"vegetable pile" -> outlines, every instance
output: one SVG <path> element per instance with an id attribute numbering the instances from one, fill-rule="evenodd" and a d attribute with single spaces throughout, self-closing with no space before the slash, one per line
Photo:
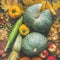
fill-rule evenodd
<path id="1" fill-rule="evenodd" d="M 60 59 L 60 44 L 59 46 L 60 42 L 60 20 L 57 16 L 57 12 L 58 8 L 60 8 L 60 6 L 58 6 L 58 5 L 60 1 L 58 0 L 57 4 L 56 2 L 55 4 L 54 1 L 40 0 L 1 0 L 0 5 L 0 52 L 1 60 L 56 60 Z M 55 7 L 56 5 L 56 9 Z"/>

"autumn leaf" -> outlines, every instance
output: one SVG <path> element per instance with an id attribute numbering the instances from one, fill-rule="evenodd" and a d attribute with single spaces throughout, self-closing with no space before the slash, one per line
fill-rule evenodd
<path id="1" fill-rule="evenodd" d="M 58 10 L 59 7 L 60 9 L 60 0 L 59 0 L 55 2 L 53 2 L 53 8 L 54 10 Z"/>
<path id="2" fill-rule="evenodd" d="M 11 5 L 19 3 L 18 2 L 18 0 L 1 0 L 1 2 L 2 6 L 1 4 L 2 9 L 7 10 L 11 7 Z"/>
<path id="3" fill-rule="evenodd" d="M 39 3 L 43 2 L 45 0 L 23 0 L 23 4 L 26 6 L 28 6 Z"/>

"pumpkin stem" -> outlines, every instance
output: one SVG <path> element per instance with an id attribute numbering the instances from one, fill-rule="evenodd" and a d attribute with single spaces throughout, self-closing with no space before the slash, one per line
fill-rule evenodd
<path id="1" fill-rule="evenodd" d="M 33 52 L 37 52 L 37 48 L 34 48 Z"/>
<path id="2" fill-rule="evenodd" d="M 35 18 L 38 18 L 39 16 L 40 15 L 36 13 L 35 16 Z"/>

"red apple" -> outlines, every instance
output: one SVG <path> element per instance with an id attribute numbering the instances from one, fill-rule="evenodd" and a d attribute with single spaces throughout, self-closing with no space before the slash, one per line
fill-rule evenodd
<path id="1" fill-rule="evenodd" d="M 50 52 L 52 53 L 56 51 L 57 47 L 54 43 L 50 43 L 48 46 L 49 53 Z"/>
<path id="2" fill-rule="evenodd" d="M 47 50 L 43 50 L 45 51 L 41 52 L 40 57 L 43 59 L 47 57 L 49 53 L 48 52 Z"/>
<path id="3" fill-rule="evenodd" d="M 57 60 L 55 56 L 48 56 L 47 60 Z"/>

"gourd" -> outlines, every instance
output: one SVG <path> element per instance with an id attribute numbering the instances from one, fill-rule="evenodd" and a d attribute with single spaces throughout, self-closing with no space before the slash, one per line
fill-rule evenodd
<path id="1" fill-rule="evenodd" d="M 37 56 L 35 57 L 36 56 L 32 57 L 32 60 L 41 60 L 43 59 Z"/>
<path id="2" fill-rule="evenodd" d="M 13 43 L 16 36 L 18 32 L 19 27 L 22 23 L 23 19 L 23 16 L 21 16 L 15 24 L 8 38 L 8 40 L 6 46 L 4 50 L 5 52 L 9 49 L 7 48 L 10 48 L 10 45 Z"/>
<path id="3" fill-rule="evenodd" d="M 40 52 L 46 48 L 47 44 L 47 40 L 45 36 L 41 34 L 36 32 L 33 32 L 29 34 L 22 40 L 22 50 L 26 55 L 30 55 L 30 56 L 38 54 Z"/>
<path id="4" fill-rule="evenodd" d="M 18 34 L 15 42 L 13 46 L 12 51 L 9 56 L 8 59 L 9 60 L 17 60 L 19 56 L 21 49 L 22 36 L 19 34 Z"/>
<path id="5" fill-rule="evenodd" d="M 15 42 L 12 49 L 18 52 L 22 51 L 21 50 L 21 47 L 22 43 L 21 45 L 22 41 L 22 36 L 19 34 L 18 34 Z"/>
<path id="6" fill-rule="evenodd" d="M 19 59 L 20 60 L 31 60 L 31 58 L 27 56 L 24 56 Z"/>
<path id="7" fill-rule="evenodd" d="M 44 34 L 48 32 L 50 28 L 51 24 L 52 26 L 53 21 L 50 11 L 51 10 L 45 10 L 41 12 L 40 13 L 40 9 L 42 5 L 43 4 L 36 4 L 34 5 L 33 5 L 27 8 L 24 14 L 24 15 L 23 19 L 25 24 L 30 27 L 34 29 L 34 31 L 36 31 Z"/>

